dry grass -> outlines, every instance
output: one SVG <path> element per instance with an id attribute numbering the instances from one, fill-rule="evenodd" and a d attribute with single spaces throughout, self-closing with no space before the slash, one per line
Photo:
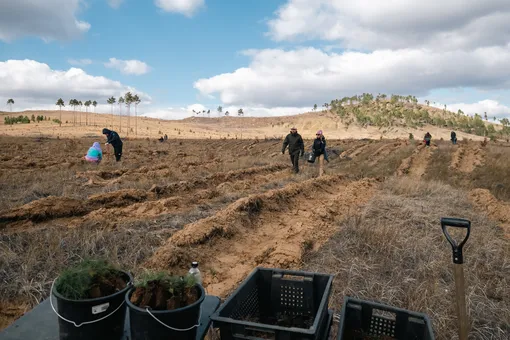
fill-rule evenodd
<path id="1" fill-rule="evenodd" d="M 64 228 L 70 217 L 33 224 L 10 225 L 0 233 L 0 292 L 3 302 L 30 302 L 31 307 L 47 296 L 52 281 L 65 266 L 88 256 L 103 256 L 112 262 L 135 272 L 174 231 L 189 223 L 203 219 L 248 194 L 261 193 L 317 177 L 317 164 L 309 165 L 304 158 L 300 160 L 300 174 L 292 176 L 288 154 L 281 155 L 281 141 L 224 140 L 185 140 L 156 143 L 144 140 L 129 141 L 124 144 L 124 158 L 121 164 L 114 163 L 111 157 L 98 167 L 81 162 L 80 158 L 95 139 L 32 140 L 0 137 L 0 147 L 7 152 L 1 156 L 0 177 L 0 210 L 9 209 L 51 195 L 84 199 L 92 195 L 127 189 L 147 190 L 155 184 L 162 187 L 213 177 L 215 173 L 284 162 L 290 167 L 260 174 L 235 177 L 227 183 L 214 182 L 187 192 L 174 192 L 175 196 L 190 199 L 190 206 L 170 205 L 153 215 L 125 216 L 117 210 L 106 210 L 95 218 L 80 220 L 76 229 Z M 370 203 L 363 212 L 342 222 L 342 230 L 324 247 L 314 254 L 311 242 L 305 242 L 302 249 L 307 255 L 306 268 L 322 272 L 337 272 L 333 305 L 338 312 L 345 294 L 377 300 L 397 306 L 429 314 L 440 339 L 455 338 L 455 315 L 453 301 L 453 279 L 451 271 L 451 250 L 440 232 L 439 217 L 450 215 L 472 219 L 474 232 L 467 244 L 465 268 L 473 327 L 473 339 L 503 339 L 510 332 L 505 321 L 510 319 L 509 246 L 493 223 L 473 213 L 465 192 L 440 183 L 390 179 L 381 194 Z M 485 150 L 489 161 L 469 174 L 452 173 L 448 168 L 453 150 L 450 144 L 440 142 L 427 168 L 425 179 L 439 179 L 460 188 L 487 187 L 500 199 L 510 199 L 510 165 L 509 148 L 489 144 Z M 392 144 L 396 141 L 373 141 L 363 152 L 349 160 L 331 154 L 331 162 L 325 164 L 326 175 L 343 174 L 347 180 L 365 177 L 388 177 L 395 173 L 402 160 L 413 152 L 415 145 L 403 146 L 381 156 L 373 156 L 383 143 Z M 328 140 L 328 146 L 340 152 L 368 142 L 352 140 L 342 141 Z M 185 264 L 197 250 L 190 247 L 183 256 Z M 95 175 L 75 176 L 84 172 L 97 170 L 104 171 Z M 100 184 L 87 185 L 92 178 Z M 104 227 L 110 222 L 115 229 Z"/>
<path id="2" fill-rule="evenodd" d="M 161 233 L 149 233 L 146 229 L 140 228 L 119 231 L 115 230 L 90 230 L 82 228 L 70 230 L 66 228 L 52 228 L 45 230 L 39 230 L 34 232 L 0 236 L 0 282 L 1 280 L 0 293 L 5 298 L 30 299 L 31 305 L 36 305 L 48 296 L 51 284 L 60 271 L 68 265 L 74 264 L 84 257 L 95 256 L 103 257 L 127 270 L 133 270 L 148 257 L 153 253 L 174 230 L 168 229 Z"/>
<path id="3" fill-rule="evenodd" d="M 378 159 L 374 160 L 372 156 L 377 149 L 381 147 L 380 143 L 373 142 L 364 152 L 351 159 L 348 157 L 345 159 L 335 159 L 330 163 L 330 167 L 341 173 L 351 174 L 355 174 L 359 177 L 387 177 L 394 174 L 401 163 L 402 159 L 406 158 L 411 155 L 415 147 L 413 144 L 401 147 L 387 155 L 379 157 Z"/>
<path id="4" fill-rule="evenodd" d="M 475 213 L 466 199 L 466 193 L 438 182 L 418 182 L 407 179 L 393 180 L 386 182 L 384 191 L 372 200 L 360 215 L 352 216 L 341 224 L 341 229 L 322 249 L 306 258 L 304 265 L 306 270 L 334 273 L 335 277 L 331 304 L 338 312 L 346 295 L 366 299 L 377 300 L 390 305 L 428 314 L 431 319 L 438 339 L 456 339 L 456 317 L 454 305 L 454 284 L 451 260 L 451 248 L 445 239 L 440 228 L 439 219 L 446 216 L 466 218 L 472 221 L 472 233 L 464 249 L 467 299 L 471 324 L 471 339 L 509 339 L 510 332 L 510 242 L 502 237 L 502 231 L 485 217 Z"/>
<path id="5" fill-rule="evenodd" d="M 431 180 L 439 180 L 456 187 L 463 187 L 468 189 L 483 188 L 490 190 L 495 197 L 501 200 L 510 201 L 510 148 L 504 145 L 491 143 L 482 149 L 485 156 L 485 160 L 482 166 L 474 168 L 473 172 L 467 174 L 449 169 L 453 153 L 459 146 L 463 146 L 467 142 L 461 141 L 456 147 L 447 142 L 438 142 L 439 148 L 435 151 L 433 159 L 429 164 L 424 179 Z"/>

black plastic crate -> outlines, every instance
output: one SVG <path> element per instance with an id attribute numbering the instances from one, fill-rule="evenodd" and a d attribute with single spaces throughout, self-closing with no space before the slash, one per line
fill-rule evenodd
<path id="1" fill-rule="evenodd" d="M 259 268 L 255 269 L 217 311 L 211 318 L 215 328 L 220 328 L 221 340 L 244 339 L 306 340 L 315 339 L 320 339 L 322 328 L 326 327 L 328 316 L 328 303 L 333 277 L 332 275 L 265 268 Z"/>
<path id="2" fill-rule="evenodd" d="M 435 340 L 430 321 L 427 315 L 385 305 L 375 302 L 346 297 L 342 309 L 337 340 L 389 339 L 408 340 Z"/>

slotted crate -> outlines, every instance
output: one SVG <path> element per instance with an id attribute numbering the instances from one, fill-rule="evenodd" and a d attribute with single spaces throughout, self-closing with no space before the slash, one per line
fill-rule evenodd
<path id="1" fill-rule="evenodd" d="M 333 275 L 257 267 L 216 312 L 211 318 L 215 328 L 220 328 L 221 340 L 248 339 L 303 340 L 318 340 L 328 322 L 328 304 L 333 277 Z"/>
<path id="2" fill-rule="evenodd" d="M 386 305 L 371 301 L 361 300 L 350 297 L 345 297 L 342 309 L 337 340 L 348 340 L 381 339 L 388 340 L 392 339 L 403 340 L 434 340 L 434 336 L 429 318 L 426 314 L 418 313 Z"/>

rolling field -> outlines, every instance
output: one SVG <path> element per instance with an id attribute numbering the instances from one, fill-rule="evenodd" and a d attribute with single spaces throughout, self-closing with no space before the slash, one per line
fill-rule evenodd
<path id="1" fill-rule="evenodd" d="M 376 300 L 430 315 L 438 339 L 454 339 L 456 332 L 451 248 L 442 235 L 439 220 L 444 216 L 469 218 L 474 228 L 464 251 L 468 305 L 473 339 L 509 339 L 510 330 L 510 144 L 462 140 L 456 146 L 441 140 L 427 148 L 414 141 L 400 139 L 362 140 L 328 140 L 330 162 L 325 165 L 326 175 L 318 178 L 318 168 L 301 158 L 299 175 L 292 174 L 288 154 L 281 155 L 281 139 L 170 139 L 164 143 L 141 139 L 125 141 L 122 162 L 116 164 L 111 149 L 106 149 L 105 160 L 98 166 L 87 164 L 81 158 L 94 141 L 104 142 L 102 138 L 58 139 L 2 136 L 0 142 L 0 330 L 48 296 L 52 281 L 63 267 L 89 255 L 103 256 L 136 274 L 145 268 L 167 269 L 180 274 L 187 272 L 191 261 L 199 261 L 207 293 L 226 298 L 256 266 L 311 270 L 335 274 L 331 308 L 339 312 L 345 295 Z M 310 150 L 311 141 L 307 140 L 305 150 Z"/>

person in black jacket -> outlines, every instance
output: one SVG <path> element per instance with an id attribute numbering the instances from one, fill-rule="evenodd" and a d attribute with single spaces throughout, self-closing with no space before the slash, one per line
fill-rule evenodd
<path id="1" fill-rule="evenodd" d="M 294 172 L 297 173 L 299 172 L 299 157 L 304 155 L 304 143 L 301 135 L 297 133 L 297 130 L 294 126 L 286 137 L 283 143 L 282 153 L 283 155 L 288 145 L 290 157 L 293 167 Z"/>
<path id="2" fill-rule="evenodd" d="M 453 144 L 456 144 L 457 141 L 456 134 L 454 131 L 451 131 L 451 140 Z"/>
<path id="3" fill-rule="evenodd" d="M 117 162 L 120 161 L 122 155 L 122 151 L 123 143 L 118 134 L 114 131 L 104 128 L 101 133 L 107 136 L 107 141 L 105 145 L 111 144 L 113 146 L 115 157 Z"/>

